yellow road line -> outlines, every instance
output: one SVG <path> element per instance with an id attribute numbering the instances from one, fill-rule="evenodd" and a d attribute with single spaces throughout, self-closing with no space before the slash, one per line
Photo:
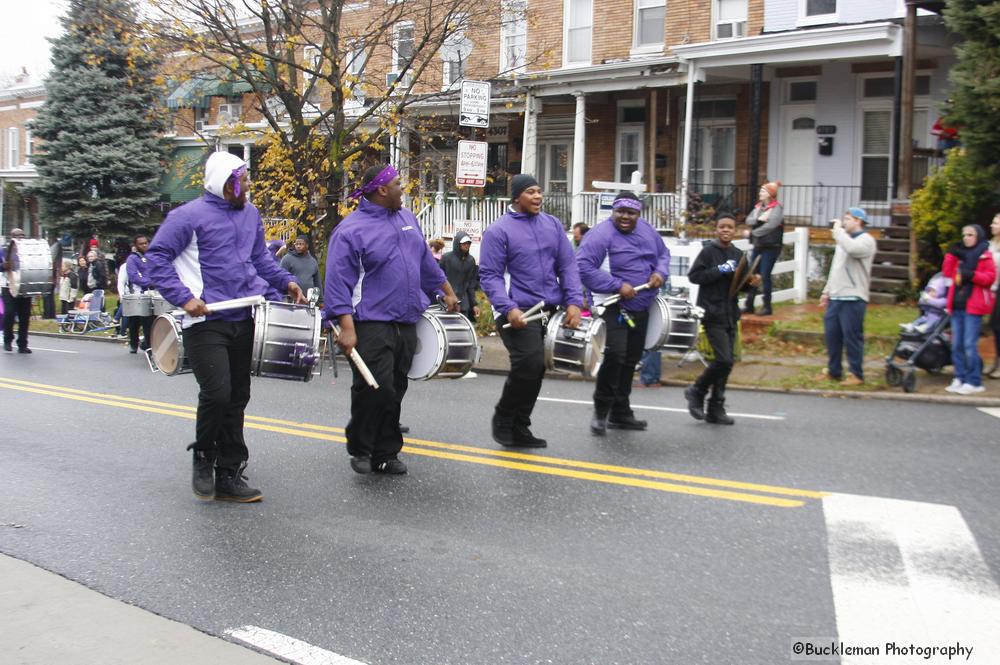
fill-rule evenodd
<path id="1" fill-rule="evenodd" d="M 564 469 L 559 466 L 657 478 L 791 496 L 810 498 L 822 498 L 827 493 L 665 472 L 498 450 L 483 449 L 464 445 L 408 438 L 405 451 L 412 454 L 586 480 L 740 501 L 787 507 L 802 506 L 804 502 L 646 480 Z M 0 377 L 0 387 L 85 402 L 191 419 L 195 417 L 193 407 L 86 391 Z M 305 423 L 247 415 L 248 428 L 320 440 L 340 442 L 347 441 L 343 436 L 334 436 L 325 432 L 342 433 L 343 429 Z M 482 455 L 486 454 L 505 459 L 496 459 L 431 450 L 414 446 L 466 452 Z M 506 459 L 523 460 L 512 463 Z M 540 465 L 551 463 L 554 467 Z"/>

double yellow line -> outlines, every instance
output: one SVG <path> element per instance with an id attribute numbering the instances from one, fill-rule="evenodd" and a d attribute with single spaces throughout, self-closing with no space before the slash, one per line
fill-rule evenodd
<path id="1" fill-rule="evenodd" d="M 408 454 L 601 483 L 778 507 L 801 507 L 809 499 L 822 499 L 827 493 L 822 492 L 606 464 L 412 438 L 405 438 L 404 450 Z M 194 407 L 76 389 L 9 378 L 0 377 L 0 388 L 82 402 L 194 420 L 196 411 Z M 248 415 L 244 424 L 248 428 L 331 442 L 346 442 L 342 428 Z"/>

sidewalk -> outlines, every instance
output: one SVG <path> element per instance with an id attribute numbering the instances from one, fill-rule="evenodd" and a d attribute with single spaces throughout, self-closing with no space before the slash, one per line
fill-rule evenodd
<path id="1" fill-rule="evenodd" d="M 6 665 L 55 665 L 65 663 L 76 665 L 174 665 L 182 663 L 238 663 L 242 665 L 273 665 L 282 662 L 123 602 L 115 600 L 62 577 L 15 558 L 0 555 L 0 619 L 0 659 Z"/>

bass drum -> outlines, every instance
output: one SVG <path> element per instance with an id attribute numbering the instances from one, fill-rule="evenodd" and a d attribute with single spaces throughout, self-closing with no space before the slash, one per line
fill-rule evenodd
<path id="1" fill-rule="evenodd" d="M 53 292 L 53 265 L 51 251 L 46 241 L 37 239 L 14 240 L 14 255 L 11 259 L 13 264 L 17 268 L 7 272 L 8 287 L 12 296 L 17 297 L 43 295 Z"/>
<path id="2" fill-rule="evenodd" d="M 184 350 L 181 323 L 180 318 L 167 314 L 156 317 L 150 331 L 150 353 L 157 368 L 165 375 L 172 376 L 192 371 Z"/>
<path id="3" fill-rule="evenodd" d="M 600 318 L 581 318 L 578 329 L 565 327 L 565 311 L 560 311 L 549 320 L 544 343 L 545 366 L 547 370 L 581 375 L 587 378 L 596 378 L 603 360 L 603 356 L 606 340 L 605 322 Z"/>
<path id="4" fill-rule="evenodd" d="M 469 372 L 479 359 L 479 347 L 475 329 L 469 320 L 461 314 L 430 309 L 425 311 L 416 325 L 417 341 L 416 350 L 407 377 L 412 380 L 428 380 L 434 378 L 460 378 Z"/>
<path id="5" fill-rule="evenodd" d="M 311 306 L 277 302 L 265 302 L 254 307 L 254 340 L 250 374 L 257 376 L 307 382 L 321 370 L 319 347 L 321 320 L 318 308 Z"/>
<path id="6" fill-rule="evenodd" d="M 694 346 L 697 340 L 700 320 L 691 304 L 682 299 L 658 296 L 651 305 L 644 348 L 650 350 L 662 349 L 686 352 Z"/>

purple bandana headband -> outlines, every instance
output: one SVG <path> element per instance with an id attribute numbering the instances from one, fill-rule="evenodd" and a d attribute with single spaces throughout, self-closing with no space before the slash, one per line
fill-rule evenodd
<path id="1" fill-rule="evenodd" d="M 247 173 L 247 167 L 245 164 L 232 171 L 233 185 L 233 196 L 238 198 L 241 194 L 241 177 Z"/>
<path id="2" fill-rule="evenodd" d="M 612 207 L 613 209 L 622 208 L 628 208 L 638 212 L 642 212 L 642 203 L 638 200 L 626 198 L 619 198 L 614 201 Z"/>
<path id="3" fill-rule="evenodd" d="M 389 163 L 374 179 L 367 184 L 351 193 L 350 198 L 355 199 L 363 195 L 372 193 L 376 191 L 378 187 L 385 186 L 389 184 L 392 180 L 398 176 L 397 170 Z"/>

